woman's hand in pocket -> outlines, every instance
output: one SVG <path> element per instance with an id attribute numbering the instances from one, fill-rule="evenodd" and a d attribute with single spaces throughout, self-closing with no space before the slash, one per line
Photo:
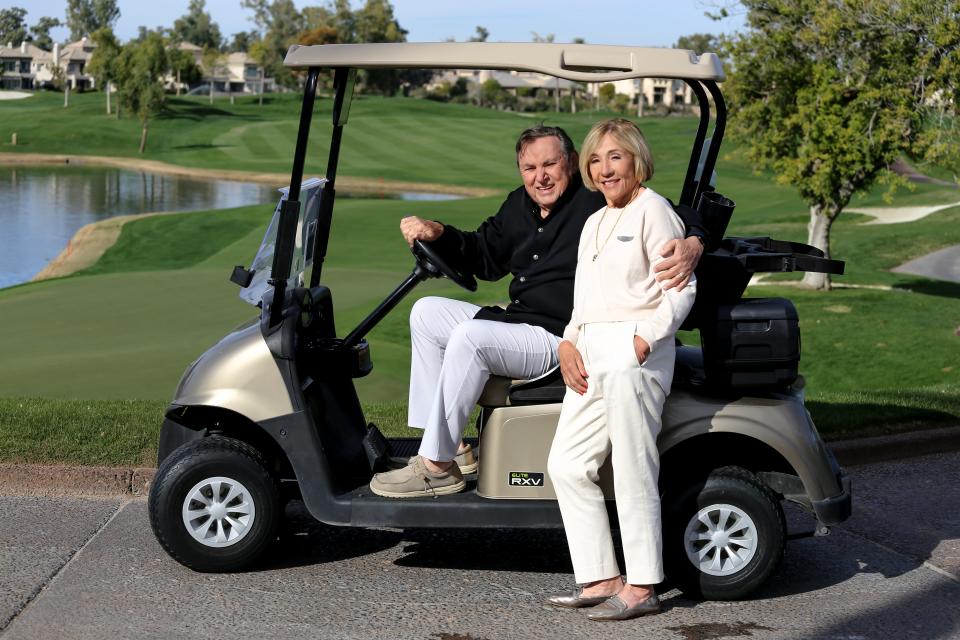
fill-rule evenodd
<path id="1" fill-rule="evenodd" d="M 638 363 L 643 364 L 647 358 L 651 350 L 649 344 L 639 336 L 635 335 L 633 341 L 635 353 Z"/>
<path id="2" fill-rule="evenodd" d="M 565 385 L 582 396 L 587 391 L 587 375 L 581 355 L 575 346 L 569 340 L 563 340 L 558 347 L 558 356 L 561 372 Z"/>

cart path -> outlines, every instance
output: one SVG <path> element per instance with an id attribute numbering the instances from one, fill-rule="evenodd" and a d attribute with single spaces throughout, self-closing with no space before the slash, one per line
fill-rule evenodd
<path id="1" fill-rule="evenodd" d="M 955 203 L 923 206 L 899 207 L 857 207 L 845 209 L 847 211 L 871 216 L 875 219 L 862 223 L 866 225 L 885 224 L 895 224 L 913 222 L 924 218 L 934 213 L 960 205 L 960 201 Z"/>
<path id="2" fill-rule="evenodd" d="M 819 638 L 960 637 L 960 512 L 945 507 L 960 501 L 960 487 L 942 480 L 960 474 L 960 452 L 850 468 L 856 497 L 854 517 L 827 537 L 793 539 L 779 569 L 751 601 L 732 603 L 690 601 L 676 591 L 664 591 L 664 614 L 619 624 L 615 629 L 600 628 L 578 612 L 550 609 L 541 604 L 545 593 L 568 587 L 572 581 L 565 539 L 561 531 L 435 531 L 355 530 L 321 526 L 306 515 L 300 503 L 292 503 L 282 540 L 259 570 L 228 575 L 198 574 L 179 566 L 162 551 L 150 532 L 144 499 L 99 504 L 99 512 L 84 516 L 94 534 L 84 545 L 65 545 L 79 550 L 4 630 L 4 640 L 61 636 L 80 639 L 109 637 L 210 638 L 228 632 L 235 638 L 411 638 L 435 640 L 485 640 L 546 637 L 595 638 L 612 630 L 622 638 Z M 53 535 L 37 540 L 35 532 L 63 526 L 63 504 L 39 497 L 33 509 L 24 509 L 24 498 L 0 497 L 5 524 L 2 549 L 19 544 L 4 562 L 27 566 L 46 551 Z M 813 521 L 803 513 L 788 511 L 791 532 L 810 530 Z M 96 525 L 115 509 L 115 516 L 99 530 Z"/>
<path id="3" fill-rule="evenodd" d="M 932 253 L 910 261 L 892 269 L 892 271 L 942 280 L 956 282 L 960 282 L 960 245 L 945 248 Z"/>

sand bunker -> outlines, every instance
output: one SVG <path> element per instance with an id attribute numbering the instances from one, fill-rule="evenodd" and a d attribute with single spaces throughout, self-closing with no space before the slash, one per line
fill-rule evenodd
<path id="1" fill-rule="evenodd" d="M 32 96 L 33 94 L 16 91 L 0 91 L 0 100 L 14 100 L 27 98 Z"/>
<path id="2" fill-rule="evenodd" d="M 904 207 L 883 207 L 849 208 L 844 211 L 873 216 L 876 219 L 863 223 L 868 225 L 877 224 L 891 224 L 913 222 L 939 211 L 953 207 L 960 206 L 960 202 L 950 204 L 926 206 Z"/>

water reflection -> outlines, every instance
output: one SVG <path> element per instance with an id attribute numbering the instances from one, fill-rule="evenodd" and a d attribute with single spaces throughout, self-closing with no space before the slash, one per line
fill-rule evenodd
<path id="1" fill-rule="evenodd" d="M 232 207 L 273 201 L 276 191 L 270 186 L 232 181 L 208 181 L 106 168 L 60 167 L 2 167 L 0 171 L 0 288 L 27 281 L 60 252 L 79 228 L 89 223 L 119 215 L 158 211 L 183 211 Z"/>
<path id="2" fill-rule="evenodd" d="M 64 248 L 77 230 L 86 224 L 114 216 L 159 211 L 184 211 L 226 208 L 261 203 L 273 203 L 278 196 L 276 188 L 266 185 L 224 180 L 212 181 L 107 168 L 71 167 L 0 167 L 0 288 L 28 281 Z M 403 199 L 451 199 L 457 197 L 431 194 L 400 194 Z M 376 194 L 360 197 L 381 197 Z"/>

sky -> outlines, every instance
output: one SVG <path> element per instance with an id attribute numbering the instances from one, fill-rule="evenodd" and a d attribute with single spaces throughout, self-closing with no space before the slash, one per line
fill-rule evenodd
<path id="1" fill-rule="evenodd" d="M 743 15 L 736 15 L 717 22 L 705 17 L 704 11 L 716 12 L 718 6 L 731 4 L 730 0 L 603 0 L 594 3 L 574 0 L 392 0 L 394 11 L 400 26 L 408 31 L 407 40 L 413 42 L 435 42 L 452 38 L 462 41 L 473 35 L 478 24 L 490 31 L 489 41 L 529 42 L 534 32 L 542 36 L 553 34 L 556 42 L 569 42 L 580 36 L 590 43 L 644 46 L 672 46 L 680 36 L 695 33 L 730 33 L 743 27 Z M 123 41 L 135 36 L 140 25 L 152 28 L 160 26 L 171 27 L 175 19 L 187 12 L 188 0 L 165 0 L 161 2 L 145 2 L 141 0 L 117 0 L 121 15 L 115 27 L 116 34 Z M 240 0 L 207 0 L 206 8 L 226 38 L 235 32 L 252 30 L 251 12 L 240 7 Z M 0 0 L 0 8 L 22 7 L 27 9 L 26 23 L 31 25 L 44 15 L 64 20 L 66 0 Z M 55 41 L 65 41 L 69 35 L 65 27 L 51 31 Z M 319 3 L 294 0 L 298 8 Z M 362 5 L 362 0 L 351 0 L 355 8 Z"/>

